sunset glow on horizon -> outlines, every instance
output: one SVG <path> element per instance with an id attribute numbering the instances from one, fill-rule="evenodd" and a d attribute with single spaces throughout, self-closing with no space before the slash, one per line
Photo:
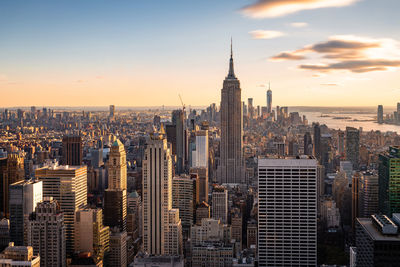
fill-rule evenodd
<path id="1" fill-rule="evenodd" d="M 250 97 L 255 98 L 255 105 L 265 106 L 266 85 L 270 82 L 275 104 L 285 106 L 374 106 L 379 105 L 394 106 L 400 91 L 400 33 L 398 29 L 398 19 L 399 1 L 350 0 L 336 1 L 325 0 L 289 1 L 274 0 L 204 1 L 195 2 L 177 1 L 85 1 L 74 3 L 67 1 L 17 1 L 5 0 L 0 3 L 0 88 L 1 94 L 0 107 L 32 106 L 105 106 L 112 104 L 119 106 L 180 106 L 180 93 L 186 105 L 203 106 L 220 102 L 222 83 L 227 74 L 230 49 L 230 38 L 233 37 L 233 56 L 235 64 L 235 72 L 241 83 L 243 101 Z"/>

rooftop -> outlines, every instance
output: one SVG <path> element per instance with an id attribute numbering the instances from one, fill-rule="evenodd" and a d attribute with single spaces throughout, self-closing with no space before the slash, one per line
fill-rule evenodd
<path id="1" fill-rule="evenodd" d="M 400 235 L 385 235 L 383 234 L 374 226 L 372 221 L 371 218 L 357 218 L 357 220 L 360 224 L 374 241 L 396 241 L 400 242 Z"/>

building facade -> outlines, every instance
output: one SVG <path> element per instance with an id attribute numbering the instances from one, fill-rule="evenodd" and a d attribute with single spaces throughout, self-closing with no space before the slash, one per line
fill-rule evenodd
<path id="1" fill-rule="evenodd" d="M 296 159 L 268 159 L 260 158 L 258 162 L 259 207 L 258 216 L 258 257 L 260 266 L 316 266 L 317 262 L 317 173 L 318 165 L 316 159 L 305 157 Z"/>
<path id="2" fill-rule="evenodd" d="M 34 253 L 41 256 L 40 262 L 41 266 L 45 267 L 58 266 L 62 267 L 66 266 L 66 228 L 64 222 L 64 216 L 56 200 L 51 197 L 45 197 L 43 201 L 37 204 L 35 212 L 30 215 L 28 226 L 28 245 L 32 247 Z"/>
<path id="3" fill-rule="evenodd" d="M 170 235 L 169 231 L 176 231 L 181 223 L 179 219 L 179 211 L 172 209 L 172 158 L 170 148 L 164 133 L 163 128 L 160 132 L 151 134 L 146 147 L 143 163 L 142 172 L 143 181 L 142 182 L 142 193 L 143 199 L 142 206 L 143 212 L 142 221 L 143 247 L 145 252 L 154 255 L 167 255 L 172 249 L 178 247 L 181 252 L 182 244 L 171 244 L 177 240 L 182 240 L 181 237 L 169 240 Z M 182 232 L 176 234 L 181 236 Z M 175 225 L 169 225 L 173 222 Z"/>
<path id="4" fill-rule="evenodd" d="M 34 213 L 37 203 L 42 201 L 42 181 L 27 181 L 23 180 L 12 184 L 9 189 L 10 195 L 9 200 L 10 222 L 10 238 L 14 243 L 15 245 L 20 246 L 26 245 L 26 237 L 27 231 L 26 227 L 29 216 L 33 211 Z"/>
<path id="5" fill-rule="evenodd" d="M 243 156 L 243 124 L 240 81 L 236 77 L 234 71 L 234 66 L 232 52 L 232 47 L 230 61 L 229 72 L 223 83 L 223 87 L 221 91 L 221 103 L 220 107 L 221 125 L 220 159 L 220 164 L 217 171 L 217 176 L 219 184 L 228 183 L 245 183 L 245 170 Z"/>
<path id="6" fill-rule="evenodd" d="M 36 178 L 43 182 L 43 197 L 53 197 L 59 204 L 64 216 L 64 221 L 66 228 L 66 243 L 67 255 L 71 255 L 74 251 L 75 235 L 75 219 L 76 211 L 87 206 L 87 166 L 64 166 L 52 165 L 37 169 L 35 173 Z"/>

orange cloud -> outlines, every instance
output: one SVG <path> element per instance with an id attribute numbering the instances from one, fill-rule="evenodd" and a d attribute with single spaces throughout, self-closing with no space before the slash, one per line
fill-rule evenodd
<path id="1" fill-rule="evenodd" d="M 368 60 L 355 60 L 343 61 L 338 63 L 326 64 L 308 64 L 300 65 L 299 68 L 303 69 L 320 71 L 321 72 L 327 72 L 337 70 L 346 70 L 357 73 L 361 73 L 375 71 L 382 71 L 386 70 L 390 67 L 400 67 L 400 60 L 374 59 Z"/>
<path id="2" fill-rule="evenodd" d="M 255 18 L 266 18 L 277 17 L 286 15 L 304 10 L 309 10 L 314 9 L 334 7 L 342 7 L 350 5 L 360 0 L 259 0 L 255 3 L 247 6 L 242 9 L 242 12 L 246 15 Z"/>
<path id="3" fill-rule="evenodd" d="M 384 71 L 392 68 L 396 68 L 400 67 L 400 46 L 398 41 L 391 39 L 376 39 L 366 38 L 349 35 L 343 36 L 333 36 L 327 41 L 309 45 L 294 51 L 286 51 L 270 58 L 271 61 L 284 60 L 298 60 L 305 59 L 307 54 L 315 53 L 321 55 L 322 58 L 333 62 L 305 64 L 299 66 L 300 69 L 313 70 L 313 71 L 326 72 L 337 70 L 347 70 L 356 73 L 361 73 L 375 71 Z"/>
<path id="4" fill-rule="evenodd" d="M 272 61 L 276 61 L 293 60 L 301 60 L 307 58 L 304 56 L 296 53 L 296 51 L 292 52 L 288 51 L 280 53 L 279 54 L 275 56 L 270 58 Z"/>

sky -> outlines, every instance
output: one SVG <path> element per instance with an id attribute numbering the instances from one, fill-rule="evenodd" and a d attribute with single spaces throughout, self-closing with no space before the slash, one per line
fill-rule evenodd
<path id="1" fill-rule="evenodd" d="M 31 106 L 104 106 L 113 104 L 117 106 L 180 106 L 179 94 L 187 106 L 205 106 L 216 102 L 219 106 L 223 79 L 227 76 L 230 51 L 230 40 L 233 39 L 233 52 L 236 75 L 241 82 L 242 100 L 252 97 L 256 105 L 266 106 L 266 91 L 270 82 L 273 93 L 273 105 L 288 106 L 375 106 L 379 104 L 393 106 L 400 101 L 400 36 L 398 15 L 400 0 L 206 0 L 198 1 L 176 0 L 121 0 L 117 1 L 93 0 L 47 0 L 1 0 L 0 5 L 0 107 Z"/>

